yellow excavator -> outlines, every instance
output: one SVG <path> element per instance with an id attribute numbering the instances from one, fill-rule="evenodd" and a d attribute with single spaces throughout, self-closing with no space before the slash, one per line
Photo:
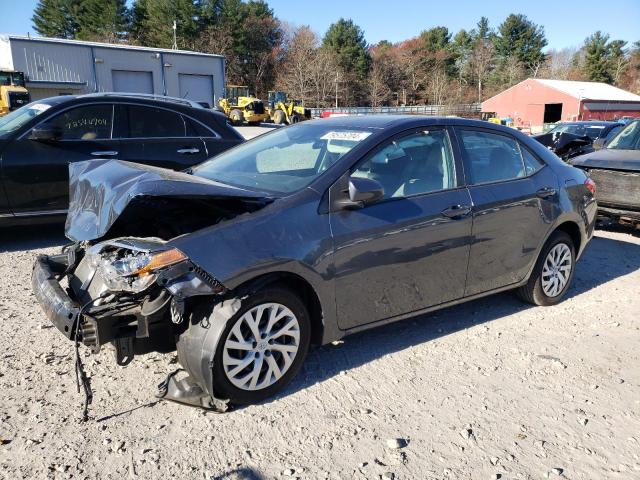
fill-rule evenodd
<path id="1" fill-rule="evenodd" d="M 25 80 L 23 72 L 9 71 L 0 71 L 0 117 L 31 102 L 30 95 L 25 85 Z"/>
<path id="2" fill-rule="evenodd" d="M 276 124 L 292 124 L 303 120 L 307 120 L 311 118 L 311 110 L 305 108 L 301 101 L 292 99 L 284 92 L 278 91 L 268 91 L 268 102 L 269 106 L 268 111 L 270 119 Z"/>
<path id="3" fill-rule="evenodd" d="M 264 102 L 254 96 L 250 95 L 248 86 L 232 85 L 228 85 L 225 90 L 225 97 L 219 100 L 219 107 L 230 120 L 233 125 L 240 125 L 246 122 L 250 124 L 257 124 L 269 118 L 269 114 L 265 112 Z"/>

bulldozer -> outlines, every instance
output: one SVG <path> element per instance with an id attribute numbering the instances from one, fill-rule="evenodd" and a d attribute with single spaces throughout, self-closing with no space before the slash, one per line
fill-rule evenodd
<path id="1" fill-rule="evenodd" d="M 284 92 L 278 91 L 268 91 L 268 111 L 270 119 L 276 124 L 292 124 L 303 120 L 307 120 L 311 118 L 311 110 L 305 108 L 301 101 L 292 99 Z"/>
<path id="2" fill-rule="evenodd" d="M 219 107 L 229 119 L 233 125 L 238 126 L 245 122 L 255 125 L 269 118 L 269 114 L 265 112 L 264 102 L 256 97 L 250 95 L 248 86 L 232 85 L 228 85 L 225 90 L 225 97 L 219 100 Z"/>
<path id="3" fill-rule="evenodd" d="M 30 95 L 25 85 L 25 78 L 23 72 L 9 71 L 0 71 L 0 117 L 31 102 Z"/>

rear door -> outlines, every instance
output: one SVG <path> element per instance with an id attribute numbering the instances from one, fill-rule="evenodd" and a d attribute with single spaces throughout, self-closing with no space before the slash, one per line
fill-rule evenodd
<path id="1" fill-rule="evenodd" d="M 182 170 L 201 162 L 208 158 L 206 146 L 202 139 L 181 114 L 167 108 L 133 104 L 119 104 L 116 110 L 114 136 L 118 136 L 120 140 L 120 153 L 118 158 L 128 161 L 152 165 L 175 170 Z"/>
<path id="2" fill-rule="evenodd" d="M 4 182 L 11 209 L 16 214 L 45 214 L 64 213 L 68 206 L 68 167 L 69 163 L 98 158 L 112 158 L 118 154 L 119 142 L 112 139 L 113 105 L 108 103 L 98 103 L 73 107 L 56 114 L 35 126 L 42 127 L 57 127 L 62 135 L 57 141 L 39 141 L 30 139 L 31 130 L 10 142 L 2 154 Z"/>
<path id="3" fill-rule="evenodd" d="M 558 183 L 553 171 L 516 139 L 506 133 L 466 127 L 455 129 L 463 155 L 468 186 L 473 206 L 473 232 L 465 292 L 465 296 L 481 293 L 519 282 L 527 273 L 540 244 L 546 236 L 552 222 L 558 214 Z"/>

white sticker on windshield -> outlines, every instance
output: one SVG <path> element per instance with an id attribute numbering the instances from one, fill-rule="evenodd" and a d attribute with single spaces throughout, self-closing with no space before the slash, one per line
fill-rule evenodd
<path id="1" fill-rule="evenodd" d="M 330 131 L 321 137 L 322 140 L 340 140 L 361 141 L 368 137 L 372 132 L 358 131 Z"/>
<path id="2" fill-rule="evenodd" d="M 32 105 L 28 108 L 35 110 L 40 111 L 38 112 L 43 112 L 50 108 L 50 105 L 46 104 L 41 104 L 37 103 Z"/>

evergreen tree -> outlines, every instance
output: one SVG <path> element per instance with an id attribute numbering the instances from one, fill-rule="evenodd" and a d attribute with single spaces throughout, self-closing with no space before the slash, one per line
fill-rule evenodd
<path id="1" fill-rule="evenodd" d="M 78 30 L 77 17 L 77 3 L 72 0 L 39 0 L 32 17 L 33 26 L 35 31 L 43 36 L 49 37 L 70 39 L 74 38 Z"/>
<path id="2" fill-rule="evenodd" d="M 534 73 L 545 60 L 545 56 L 542 49 L 548 44 L 544 33 L 544 28 L 530 21 L 525 15 L 519 14 L 510 14 L 498 28 L 498 32 L 494 39 L 495 50 L 504 66 L 515 60 L 520 63 L 529 74 Z"/>
<path id="3" fill-rule="evenodd" d="M 197 31 L 197 19 L 198 9 L 194 0 L 136 0 L 133 5 L 132 12 L 132 37 L 137 43 L 148 46 L 171 48 L 173 44 L 173 23 L 175 20 L 177 28 L 176 32 L 178 48 L 183 49 L 192 48 Z"/>
<path id="4" fill-rule="evenodd" d="M 344 72 L 355 74 L 358 79 L 362 80 L 366 77 L 370 65 L 371 59 L 367 50 L 367 44 L 362 29 L 351 20 L 346 20 L 342 18 L 330 26 L 323 40 L 323 45 L 336 54 L 337 62 Z"/>
<path id="5" fill-rule="evenodd" d="M 77 18 L 78 28 L 76 38 L 84 40 L 115 42 L 124 40 L 128 34 L 129 24 L 128 11 L 126 5 L 126 0 L 82 0 Z"/>
<path id="6" fill-rule="evenodd" d="M 594 81 L 612 83 L 613 80 L 610 69 L 610 54 L 609 35 L 598 31 L 586 39 L 583 47 L 585 55 L 583 68 L 585 74 L 588 79 Z"/>

